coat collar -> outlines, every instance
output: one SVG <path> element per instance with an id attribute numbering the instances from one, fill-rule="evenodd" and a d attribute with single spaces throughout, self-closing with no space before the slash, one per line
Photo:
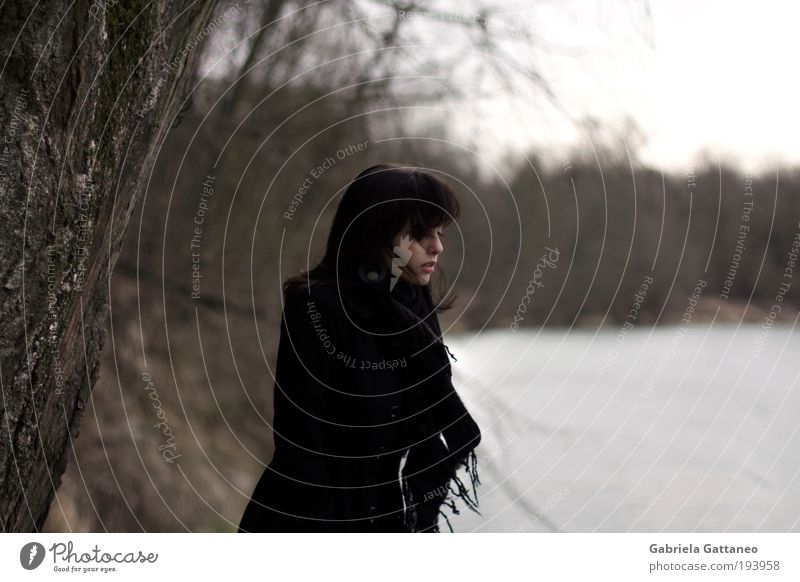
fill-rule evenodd
<path id="1" fill-rule="evenodd" d="M 394 285 L 390 290 L 391 278 L 387 276 L 377 283 L 369 283 L 359 279 L 356 283 L 348 287 L 341 288 L 342 299 L 347 306 L 364 318 L 371 319 L 379 315 L 374 297 L 375 293 L 387 294 L 391 293 L 393 297 L 406 305 L 410 305 L 414 303 L 422 292 L 420 287 L 401 278 L 397 279 Z"/>

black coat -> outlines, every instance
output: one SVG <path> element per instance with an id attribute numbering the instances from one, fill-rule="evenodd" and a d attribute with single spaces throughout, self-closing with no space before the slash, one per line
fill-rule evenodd
<path id="1" fill-rule="evenodd" d="M 289 294 L 285 300 L 276 368 L 273 427 L 275 447 L 273 458 L 257 484 L 239 525 L 239 532 L 404 532 L 403 498 L 398 474 L 404 454 L 403 423 L 415 421 L 405 417 L 404 384 L 398 369 L 409 361 L 392 357 L 380 338 L 367 332 L 380 314 L 357 289 L 338 291 L 334 285 L 320 284 Z M 422 317 L 433 312 L 429 294 L 416 287 L 406 305 Z M 418 517 L 423 527 L 437 524 L 438 516 L 430 511 Z M 441 335 L 435 312 L 426 321 L 436 334 Z M 399 292 L 412 287 L 401 278 Z"/>

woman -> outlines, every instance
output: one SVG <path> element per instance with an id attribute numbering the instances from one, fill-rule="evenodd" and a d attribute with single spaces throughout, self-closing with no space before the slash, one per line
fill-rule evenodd
<path id="1" fill-rule="evenodd" d="M 276 370 L 273 425 L 275 448 L 273 458 L 257 485 L 242 518 L 238 531 L 436 532 L 443 504 L 458 513 L 455 497 L 477 512 L 477 467 L 475 451 L 482 434 L 451 384 L 449 352 L 443 343 L 436 311 L 451 307 L 433 300 L 429 283 L 442 251 L 442 228 L 457 218 L 459 207 L 453 190 L 440 178 L 423 170 L 385 163 L 363 170 L 346 189 L 334 218 L 323 259 L 314 269 L 284 282 L 284 306 Z M 456 473 L 463 467 L 468 471 L 472 494 Z"/>

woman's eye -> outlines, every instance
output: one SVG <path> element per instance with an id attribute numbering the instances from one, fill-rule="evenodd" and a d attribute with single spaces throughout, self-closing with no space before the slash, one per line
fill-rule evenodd
<path id="1" fill-rule="evenodd" d="M 444 238 L 444 231 L 437 231 L 433 230 L 435 231 L 430 231 L 429 230 L 427 234 L 423 234 L 419 236 L 412 236 L 412 240 L 416 241 L 420 243 L 428 239 L 433 238 L 438 235 L 439 238 Z"/>

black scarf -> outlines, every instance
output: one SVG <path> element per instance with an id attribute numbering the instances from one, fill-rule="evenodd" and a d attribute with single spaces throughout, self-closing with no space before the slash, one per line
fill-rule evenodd
<path id="1" fill-rule="evenodd" d="M 376 337 L 394 357 L 408 357 L 408 366 L 395 370 L 402 375 L 407 409 L 413 418 L 405 421 L 404 440 L 405 452 L 401 483 L 405 505 L 405 525 L 410 532 L 439 532 L 438 519 L 440 515 L 444 517 L 452 533 L 452 527 L 446 513 L 440 509 L 445 504 L 456 514 L 460 513 L 455 501 L 458 497 L 472 510 L 480 515 L 476 488 L 479 483 L 475 450 L 481 439 L 480 429 L 467 410 L 451 382 L 451 369 L 448 355 L 455 358 L 443 342 L 429 287 L 411 284 L 401 278 L 393 279 L 389 270 L 379 260 L 362 263 L 357 284 L 377 311 L 377 326 L 373 331 L 389 335 Z M 457 474 L 461 468 L 465 468 L 470 481 L 472 493 Z"/>

